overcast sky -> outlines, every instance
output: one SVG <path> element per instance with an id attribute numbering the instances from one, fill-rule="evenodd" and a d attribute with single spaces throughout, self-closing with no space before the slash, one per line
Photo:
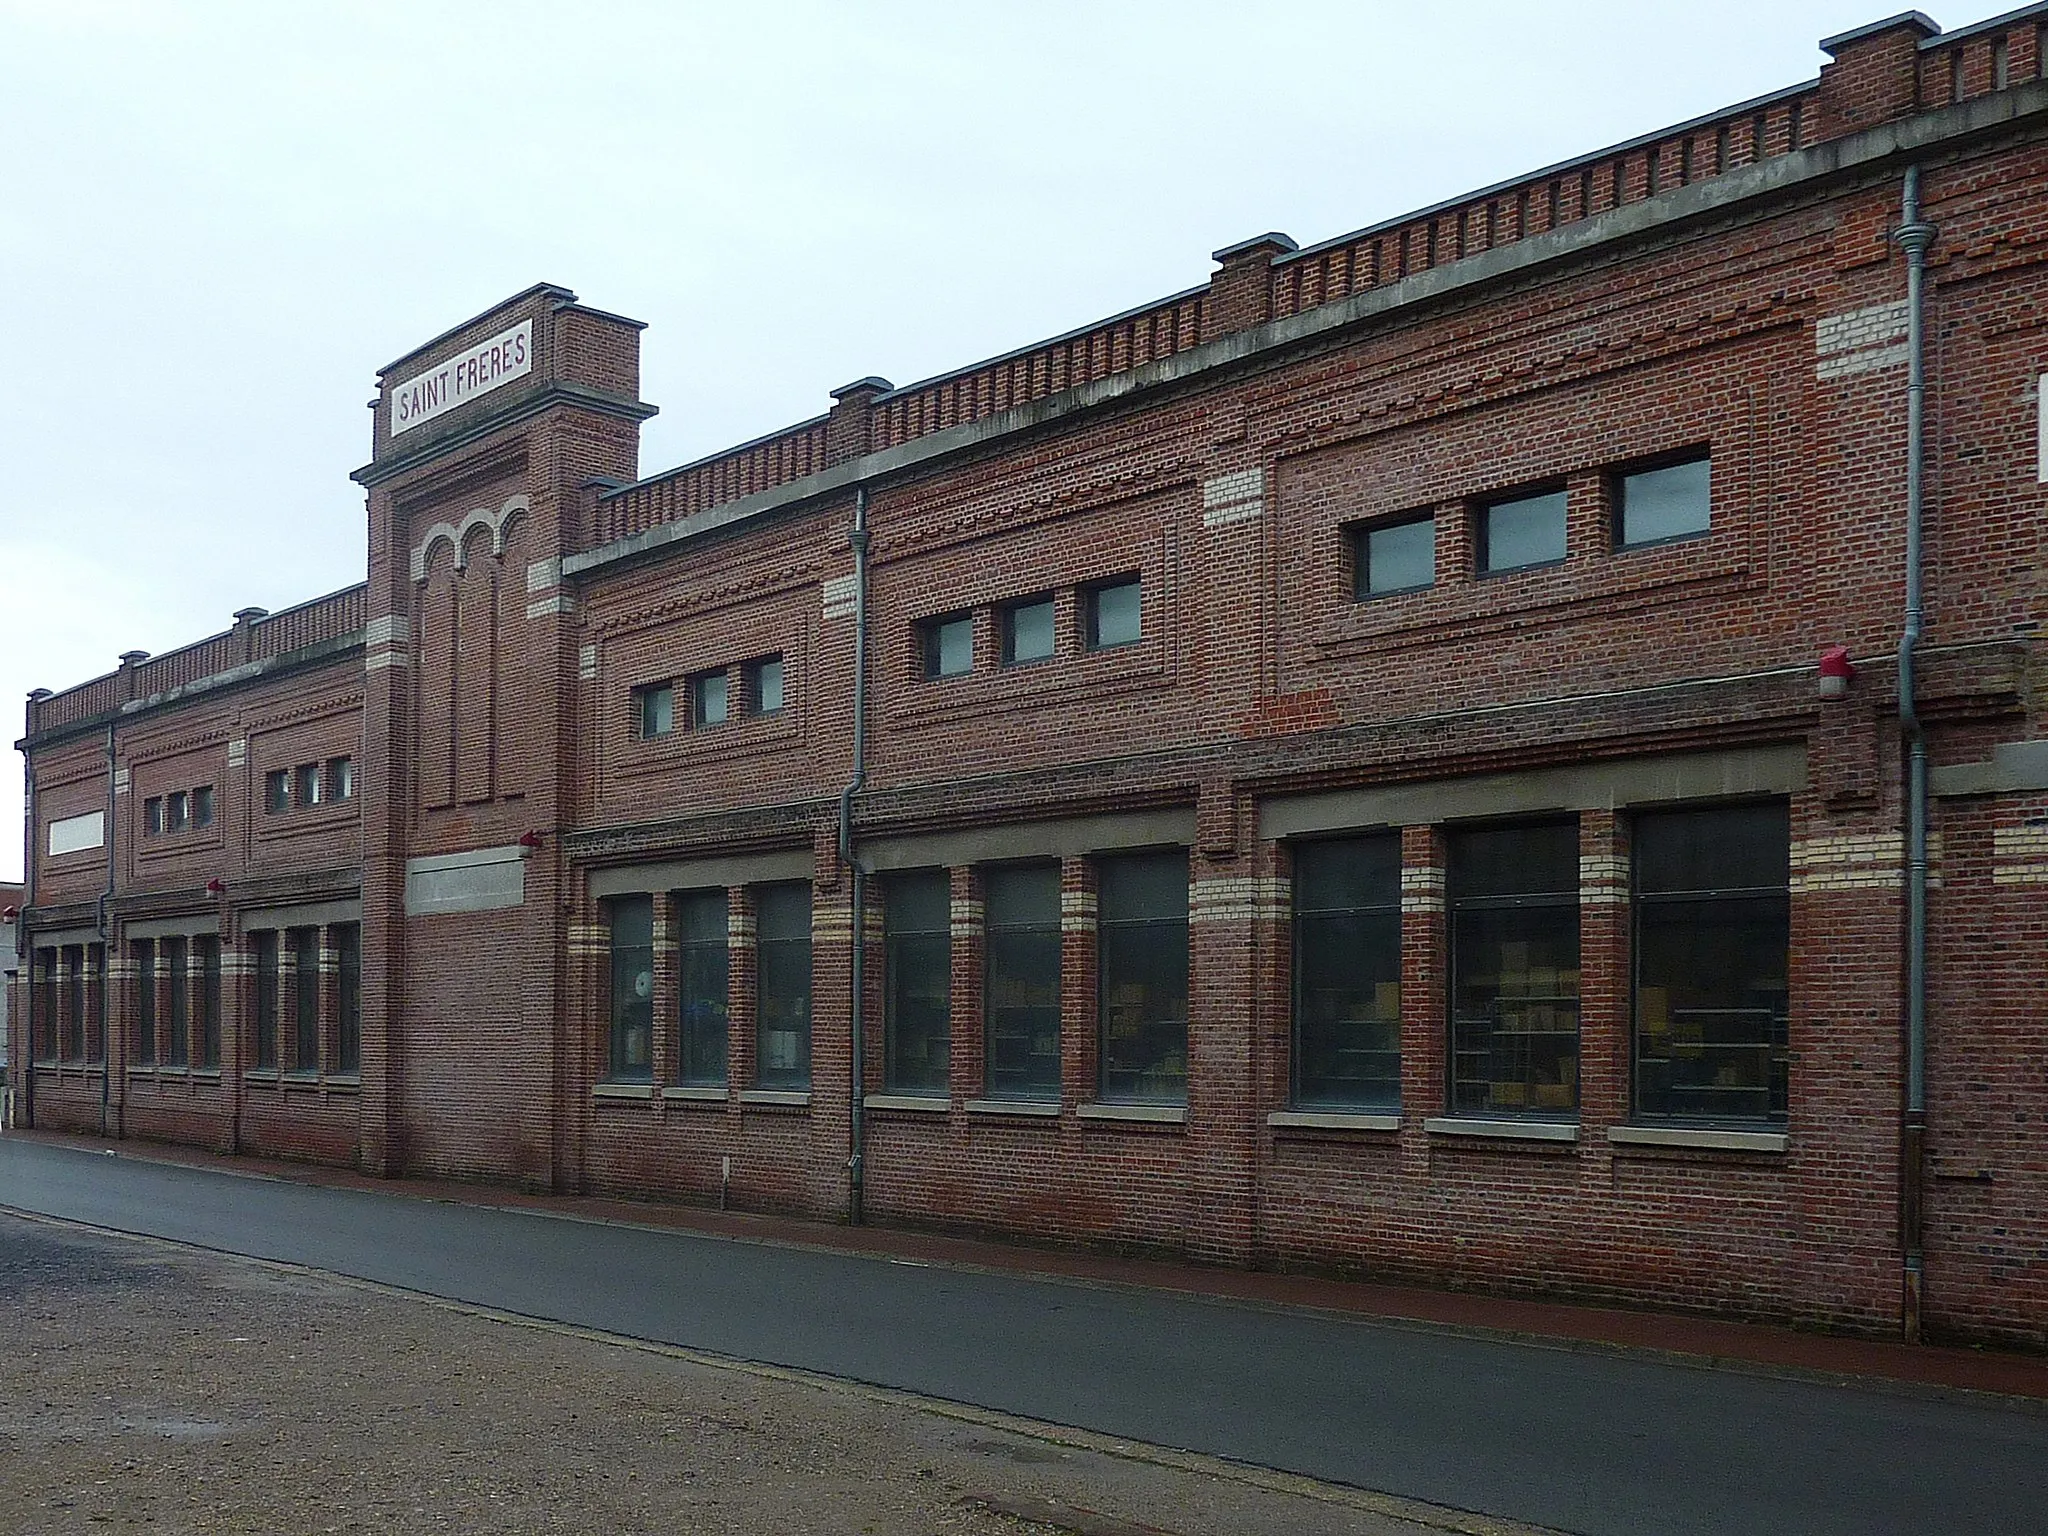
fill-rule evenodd
<path id="1" fill-rule="evenodd" d="M 905 384 L 1205 281 L 1212 249 L 1275 228 L 1306 244 L 1816 75 L 1819 38 L 1891 13 L 1891 0 L 1718 0 L 1717 4 L 1244 3 L 628 3 L 0 0 L 0 704 L 11 743 L 28 689 L 61 689 L 111 669 L 123 649 L 167 650 L 223 629 L 238 606 L 284 607 L 362 578 L 363 494 L 346 476 L 368 457 L 373 370 L 444 328 L 541 279 L 645 322 L 643 395 L 662 409 L 643 432 L 643 475 L 819 413 L 831 388 L 870 373 Z M 0 878 L 20 876 L 21 758 L 8 753 L 0 782 Z M 2003 8 L 1936 16 L 1952 29 Z"/>

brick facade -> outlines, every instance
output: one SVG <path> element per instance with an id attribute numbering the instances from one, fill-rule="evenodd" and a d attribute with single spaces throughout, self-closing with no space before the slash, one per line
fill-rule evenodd
<path id="1" fill-rule="evenodd" d="M 541 285 L 385 368 L 369 465 L 367 584 L 30 703 L 31 875 L 13 1049 L 32 1122 L 476 1180 L 881 1220 L 1885 1331 L 1902 1324 L 1905 838 L 1897 650 L 1904 595 L 1906 260 L 1890 238 L 1909 164 L 1935 227 L 1926 302 L 1928 627 L 1917 692 L 1934 766 L 1926 1160 L 1922 1169 L 1925 1325 L 1939 1335 L 2048 1344 L 2047 780 L 2037 647 L 2044 602 L 2038 379 L 2048 368 L 2048 6 L 1949 35 L 1908 19 L 1840 36 L 1820 81 L 1308 250 L 1271 234 L 1226 249 L 1210 286 L 908 389 L 859 380 L 822 417 L 669 473 L 637 479 L 639 326 Z M 1781 874 L 1738 897 L 1782 917 L 1780 976 L 1754 951 L 1742 1045 L 1666 1012 L 1651 844 L 1660 814 L 1765 807 Z M 1386 879 L 1344 932 L 1387 936 L 1379 973 L 1359 937 L 1331 1082 L 1309 1036 L 1304 850 L 1371 833 Z M 892 879 L 943 871 L 947 957 L 917 992 L 882 919 Z M 1491 893 L 1534 865 L 1475 875 L 1488 828 L 1552 828 L 1567 871 L 1530 896 Z M 1622 497 L 1685 465 L 1712 484 L 1692 523 L 1632 538 Z M 850 803 L 863 921 L 837 818 L 853 764 L 856 615 L 866 612 L 865 776 Z M 912 1007 L 947 1020 L 941 1075 L 897 1081 Z M 691 967 L 678 893 L 708 892 L 721 986 Z M 991 872 L 1039 869 L 1045 905 L 1027 922 L 990 907 Z M 684 1081 L 682 1032 L 723 1023 L 724 1080 Z M 1419 577 L 1375 590 L 1376 529 L 1425 551 Z M 1509 932 L 1481 1019 L 1464 992 L 1493 931 Z M 1814 659 L 1839 644 L 1855 659 L 1846 697 L 1822 698 Z M 859 931 L 864 1084 L 855 1117 L 852 984 Z M 872 534 L 863 605 L 849 528 L 859 496 Z M 1134 896 L 1138 883 L 1185 861 L 1186 897 Z M 1524 526 L 1561 543 L 1514 556 Z M 782 915 L 807 885 L 808 930 Z"/>

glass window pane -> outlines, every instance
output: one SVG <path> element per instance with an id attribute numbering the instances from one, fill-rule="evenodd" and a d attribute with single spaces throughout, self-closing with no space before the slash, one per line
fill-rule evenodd
<path id="1" fill-rule="evenodd" d="M 894 877 L 885 886 L 885 1086 L 893 1091 L 944 1095 L 948 1085 L 950 1010 L 950 881 L 945 872 Z"/>
<path id="2" fill-rule="evenodd" d="M 1045 926 L 1057 929 L 1060 919 L 1060 866 L 1056 863 L 996 866 L 985 871 L 983 880 L 986 921 L 989 929 Z"/>
<path id="3" fill-rule="evenodd" d="M 161 797 L 152 797 L 145 802 L 145 831 L 147 835 L 160 835 L 164 829 L 164 807 Z"/>
<path id="4" fill-rule="evenodd" d="M 1050 598 L 1012 606 L 1005 615 L 1005 662 L 1014 664 L 1049 658 L 1055 653 L 1054 603 Z"/>
<path id="5" fill-rule="evenodd" d="M 203 786 L 193 791 L 192 806 L 192 821 L 195 828 L 209 828 L 213 820 L 214 793 L 210 786 Z"/>
<path id="6" fill-rule="evenodd" d="M 360 1069 L 361 1008 L 360 967 L 360 927 L 355 924 L 343 924 L 334 930 L 337 953 L 338 973 L 337 1068 L 344 1074 L 358 1073 Z"/>
<path id="7" fill-rule="evenodd" d="M 220 943 L 217 937 L 204 937 L 198 940 L 201 971 L 200 1006 L 201 1034 L 199 1066 L 212 1068 L 220 1065 L 221 980 Z"/>
<path id="8" fill-rule="evenodd" d="M 652 905 L 650 898 L 638 897 L 611 902 L 609 912 L 611 956 L 611 1020 L 607 1075 L 616 1080 L 643 1081 L 651 1079 L 652 994 L 653 990 Z"/>
<path id="9" fill-rule="evenodd" d="M 1401 932 L 1399 835 L 1390 834 L 1303 844 L 1294 849 L 1296 1028 L 1293 1095 L 1297 1104 L 1384 1108 L 1399 1105 L 1400 1085 Z"/>
<path id="10" fill-rule="evenodd" d="M 1368 596 L 1432 586 L 1435 574 L 1435 519 L 1420 518 L 1367 530 L 1361 541 L 1359 595 Z"/>
<path id="11" fill-rule="evenodd" d="M 303 1073 L 315 1073 L 320 1065 L 320 1016 L 319 931 L 313 927 L 294 930 L 296 983 L 296 1028 L 294 1070 Z"/>
<path id="12" fill-rule="evenodd" d="M 135 1041 L 137 1063 L 152 1066 L 156 1060 L 156 981 L 157 975 L 154 944 L 144 939 L 133 946 L 133 956 L 137 971 L 137 1021 Z"/>
<path id="13" fill-rule="evenodd" d="M 296 801 L 302 807 L 316 805 L 322 802 L 322 777 L 319 763 L 299 766 L 296 772 Z"/>
<path id="14" fill-rule="evenodd" d="M 759 887 L 755 893 L 757 917 L 757 1002 L 756 1081 L 768 1088 L 807 1089 L 810 1083 L 810 1048 L 812 968 L 811 939 L 811 888 L 808 882 Z"/>
<path id="15" fill-rule="evenodd" d="M 1059 864 L 999 866 L 985 871 L 983 881 L 986 918 L 984 996 L 986 1033 L 985 1093 L 998 1098 L 1058 1099 L 1060 1091 L 1060 1026 L 1062 959 Z"/>
<path id="16" fill-rule="evenodd" d="M 172 937 L 164 940 L 165 958 L 169 987 L 169 1017 L 168 1064 L 181 1067 L 189 1064 L 190 1030 L 188 942 L 184 937 Z"/>
<path id="17" fill-rule="evenodd" d="M 750 707 L 755 714 L 772 714 L 783 709 L 783 660 L 780 656 L 764 659 L 754 664 L 751 670 Z"/>
<path id="18" fill-rule="evenodd" d="M 1187 868 L 1185 853 L 1104 859 L 1098 867 L 1098 954 L 1101 1093 L 1109 1099 L 1185 1103 L 1186 1089 L 1188 961 Z"/>
<path id="19" fill-rule="evenodd" d="M 964 615 L 955 618 L 933 622 L 926 630 L 926 668 L 928 676 L 943 677 L 965 674 L 971 670 L 973 655 L 973 617 Z"/>
<path id="20" fill-rule="evenodd" d="M 1338 911 L 1389 906 L 1399 908 L 1401 861 L 1399 834 L 1388 833 L 1373 836 L 1301 843 L 1294 847 L 1294 904 L 1296 911 Z"/>
<path id="21" fill-rule="evenodd" d="M 263 930 L 254 934 L 256 959 L 256 1064 L 259 1069 L 275 1069 L 278 1058 L 278 933 L 274 930 Z"/>
<path id="22" fill-rule="evenodd" d="M 1486 506 L 1481 519 L 1482 569 L 1489 573 L 1562 560 L 1566 555 L 1566 494 L 1561 491 Z"/>
<path id="23" fill-rule="evenodd" d="M 676 906 L 679 935 L 679 1050 L 677 1076 L 680 1083 L 693 1086 L 724 1086 L 727 1074 L 729 984 L 728 901 L 723 888 L 678 896 Z"/>
<path id="24" fill-rule="evenodd" d="M 695 712 L 694 723 L 702 727 L 722 723 L 728 719 L 728 681 L 726 673 L 721 671 L 702 674 L 693 680 L 691 690 Z"/>
<path id="25" fill-rule="evenodd" d="M 1633 829 L 1638 894 L 1697 892 L 1786 887 L 1789 879 L 1789 808 L 1780 803 L 1651 813 L 1637 816 Z"/>
<path id="26" fill-rule="evenodd" d="M 638 695 L 640 707 L 640 734 L 647 738 L 665 736 L 673 730 L 674 691 L 672 685 L 664 684 L 640 690 Z"/>
<path id="27" fill-rule="evenodd" d="M 1456 1113 L 1569 1115 L 1578 1105 L 1578 998 L 1580 990 L 1577 825 L 1565 822 L 1461 829 L 1449 837 L 1450 929 L 1452 948 L 1450 1107 Z"/>
<path id="28" fill-rule="evenodd" d="M 1089 596 L 1090 622 L 1089 641 L 1092 647 L 1102 648 L 1134 643 L 1142 639 L 1142 584 L 1138 579 L 1096 589 Z"/>
<path id="29" fill-rule="evenodd" d="M 283 812 L 289 805 L 289 776 L 286 770 L 275 770 L 267 773 L 265 779 L 265 809 L 269 812 Z"/>
<path id="30" fill-rule="evenodd" d="M 1704 459 L 1624 476 L 1620 481 L 1621 543 L 1638 544 L 1708 531 L 1711 513 L 1710 460 Z"/>

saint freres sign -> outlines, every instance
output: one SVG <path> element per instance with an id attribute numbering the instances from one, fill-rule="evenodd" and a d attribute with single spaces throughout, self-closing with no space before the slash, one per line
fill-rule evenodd
<path id="1" fill-rule="evenodd" d="M 391 392 L 390 432 L 393 437 L 427 422 L 473 398 L 529 374 L 533 366 L 532 323 L 529 319 L 396 385 Z"/>

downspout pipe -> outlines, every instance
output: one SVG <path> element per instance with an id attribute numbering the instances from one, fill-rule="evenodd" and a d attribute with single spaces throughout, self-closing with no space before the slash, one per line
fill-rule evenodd
<path id="1" fill-rule="evenodd" d="M 106 852 L 104 889 L 97 902 L 96 924 L 102 959 L 99 1017 L 101 1041 L 100 1135 L 111 1135 L 110 1086 L 114 1069 L 113 1041 L 111 1036 L 113 956 L 109 928 L 109 907 L 115 891 L 115 870 L 116 728 L 109 722 L 105 742 L 106 779 L 105 824 L 103 830 Z"/>
<path id="2" fill-rule="evenodd" d="M 841 864 L 850 872 L 851 957 L 850 1044 L 850 1116 L 848 1172 L 848 1222 L 859 1226 L 864 1220 L 865 941 L 866 870 L 855 855 L 853 818 L 855 798 L 864 786 L 866 775 L 868 592 L 868 487 L 856 487 L 853 523 L 848 536 L 854 562 L 853 738 L 851 775 L 839 798 L 838 853 Z"/>
<path id="3" fill-rule="evenodd" d="M 1929 823 L 1927 742 L 1917 706 L 1917 649 L 1923 635 L 1924 409 L 1925 385 L 1924 315 L 1926 254 L 1938 231 L 1920 215 L 1920 167 L 1911 165 L 1905 172 L 1900 224 L 1893 235 L 1907 259 L 1907 397 L 1905 573 L 1905 610 L 1898 654 L 1900 724 L 1907 757 L 1906 834 L 1907 855 L 1906 1012 L 1906 1078 L 1901 1135 L 1900 1225 L 1902 1256 L 1902 1333 L 1907 1342 L 1921 1341 L 1924 1276 L 1923 1211 L 1926 1112 L 1927 908 Z"/>
<path id="4" fill-rule="evenodd" d="M 37 979 L 34 964 L 34 945 L 29 936 L 29 915 L 35 904 L 37 861 L 36 836 L 36 784 L 31 747 L 25 750 L 24 835 L 24 895 L 15 933 L 19 973 L 27 982 L 19 995 L 22 1017 L 17 1039 L 21 1047 L 19 1062 L 10 1051 L 10 1081 L 13 1092 L 14 1128 L 33 1129 L 35 1105 L 35 1032 Z M 27 737 L 33 739 L 34 705 L 31 701 Z M 57 1022 L 50 1018 L 44 1026 L 54 1031 Z"/>

